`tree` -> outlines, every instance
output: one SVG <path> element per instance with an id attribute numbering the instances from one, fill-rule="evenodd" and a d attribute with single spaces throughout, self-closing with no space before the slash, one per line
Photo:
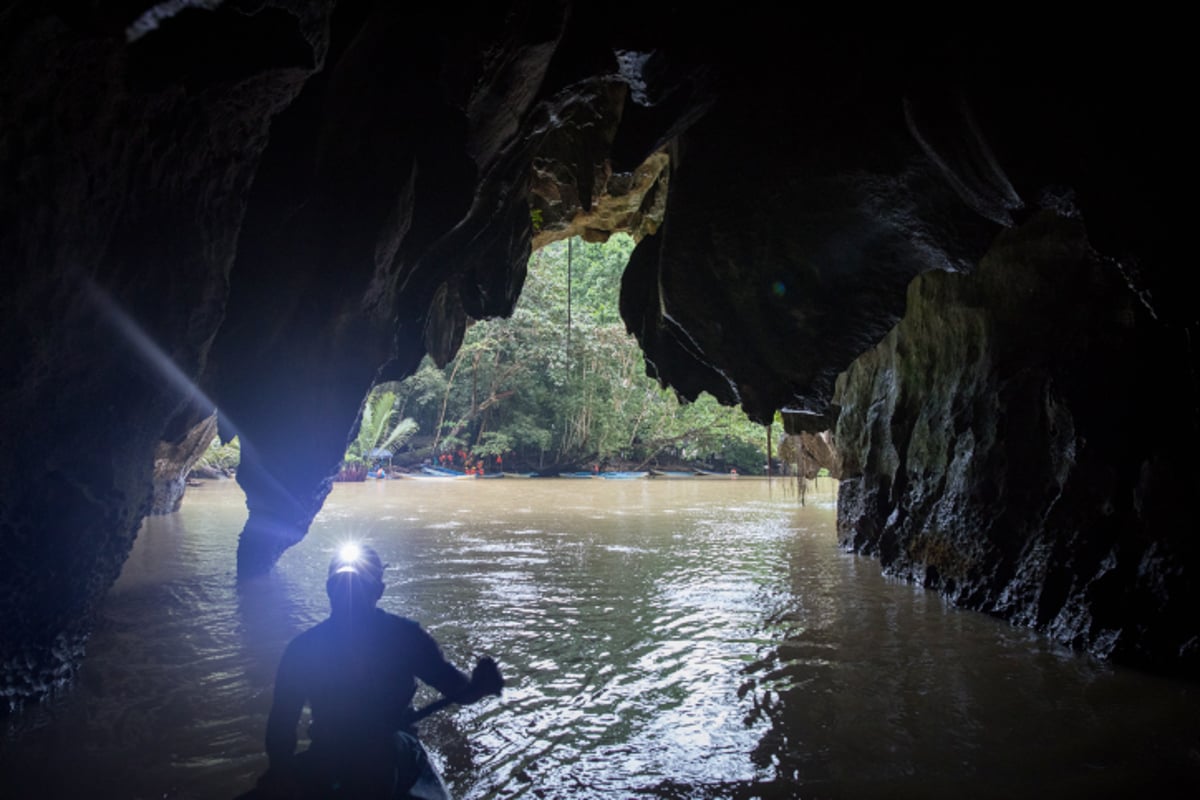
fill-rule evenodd
<path id="1" fill-rule="evenodd" d="M 396 405 L 397 395 L 386 384 L 373 388 L 363 403 L 358 433 L 347 449 L 346 462 L 366 464 L 379 458 L 379 451 L 393 452 L 415 434 L 418 426 L 414 420 L 400 417 Z"/>
<path id="2" fill-rule="evenodd" d="M 234 471 L 240 463 L 240 440 L 235 436 L 226 444 L 221 443 L 219 436 L 214 437 L 208 448 L 192 466 L 192 471 L 209 470 L 228 474 Z"/>
<path id="3" fill-rule="evenodd" d="M 630 236 L 615 235 L 605 244 L 557 242 L 532 256 L 522 297 L 510 318 L 473 323 L 456 358 L 441 371 L 427 358 L 415 374 L 396 388 L 399 406 L 433 437 L 437 447 L 466 448 L 477 456 L 516 455 L 519 461 L 536 466 L 607 460 L 648 465 L 656 460 L 702 462 L 716 456 L 723 466 L 735 466 L 745 474 L 763 470 L 763 428 L 749 421 L 740 410 L 722 406 L 707 394 L 686 405 L 646 375 L 644 360 L 635 340 L 626 331 L 617 311 L 620 278 L 634 245 Z"/>

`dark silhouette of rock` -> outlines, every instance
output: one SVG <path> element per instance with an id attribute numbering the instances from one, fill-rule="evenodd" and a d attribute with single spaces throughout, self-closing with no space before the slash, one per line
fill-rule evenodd
<path id="1" fill-rule="evenodd" d="M 1171 31 L 1143 40 L 1135 22 L 1083 36 L 1071 26 L 948 29 L 942 22 L 908 31 L 796 26 L 776 12 L 712 16 L 645 4 L 292 2 L 57 4 L 18 0 L 0 11 L 0 419 L 0 555 L 0 692 L 14 706 L 68 680 L 82 652 L 95 604 L 116 577 L 154 496 L 154 455 L 218 409 L 222 436 L 239 435 L 249 516 L 237 553 L 238 574 L 252 579 L 303 537 L 328 492 L 370 384 L 408 375 L 427 352 L 442 364 L 455 354 L 469 320 L 509 314 L 521 290 L 531 246 L 576 233 L 597 240 L 620 228 L 642 236 L 622 283 L 622 315 L 645 349 L 648 371 L 687 398 L 705 391 L 763 421 L 782 408 L 796 431 L 820 432 L 834 425 L 836 376 L 885 337 L 904 313 L 908 282 L 931 270 L 969 273 L 999 233 L 1046 208 L 1082 221 L 1089 244 L 1120 273 L 1114 292 L 1126 291 L 1164 333 L 1100 341 L 1131 364 L 1159 363 L 1153 396 L 1170 396 L 1170 439 L 1196 442 L 1194 351 L 1163 349 L 1195 336 L 1196 318 L 1171 217 L 1184 139 L 1181 47 Z M 1068 539 L 1041 592 L 1097 606 L 1071 619 L 1108 619 L 1098 607 L 1127 598 L 1128 561 L 1082 594 L 1071 587 L 1098 574 Z M 889 504 L 847 494 L 855 540 L 885 542 Z M 1021 314 L 1053 313 L 1064 340 L 1092 302 L 1090 285 L 1065 285 L 1063 306 L 1030 305 Z M 1187 516 L 1175 492 L 1149 488 L 1133 495 L 1154 521 Z M 1131 502 L 1125 480 L 1106 480 L 1080 501 L 1123 510 Z M 1158 410 L 1118 418 L 1101 402 L 1096 413 L 1142 437 Z M 1163 542 L 1161 570 L 1193 575 L 1190 552 Z M 1194 483 L 1194 471 L 1150 457 L 1142 473 Z M 985 497 L 1001 463 L 976 453 L 989 467 L 960 498 Z M 1123 446 L 1089 469 L 1129 470 Z M 1033 432 L 1057 452 L 1072 440 L 1046 426 Z M 1033 623 L 1022 602 L 994 608 Z M 1147 521 L 1139 536 L 1168 536 Z"/>
<path id="2" fill-rule="evenodd" d="M 1185 332 L 1161 324 L 1130 290 L 1117 264 L 1096 254 L 1080 222 L 1047 213 L 1000 237 L 972 276 L 932 272 L 912 282 L 905 319 L 843 375 L 835 401 L 842 407 L 835 436 L 844 462 L 839 501 L 839 536 L 845 546 L 880 558 L 887 571 L 938 590 L 959 605 L 999 615 L 1099 655 L 1196 676 L 1200 667 L 1200 626 L 1193 612 L 1199 599 L 1191 575 L 1199 549 L 1190 526 L 1178 520 L 1194 488 L 1194 397 L 1179 383 L 1191 355 Z M 1149 433 L 1158 418 L 1180 435 Z"/>

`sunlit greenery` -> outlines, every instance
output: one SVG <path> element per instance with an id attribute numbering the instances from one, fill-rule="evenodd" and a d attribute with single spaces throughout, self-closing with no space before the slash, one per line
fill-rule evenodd
<path id="1" fill-rule="evenodd" d="M 208 448 L 192 466 L 192 470 L 211 470 L 228 473 L 235 470 L 240 462 L 240 443 L 237 437 L 232 438 L 227 444 L 221 444 L 219 437 L 214 437 Z"/>
<path id="2" fill-rule="evenodd" d="M 761 473 L 766 457 L 766 431 L 738 410 L 722 406 L 706 394 L 692 404 L 683 404 L 645 375 L 644 360 L 634 338 L 626 332 L 618 311 L 620 278 L 634 245 L 630 237 L 614 236 L 606 245 L 562 242 L 546 247 L 533 256 L 520 302 L 510 318 L 473 324 L 455 361 L 440 370 L 428 358 L 406 382 L 384 386 L 379 400 L 394 392 L 393 420 L 411 418 L 419 428 L 419 442 L 429 453 L 465 451 L 486 460 L 502 454 L 506 463 L 535 468 L 550 465 L 607 461 L 628 465 L 689 463 Z M 773 440 L 780 441 L 782 432 L 776 425 Z"/>
<path id="3" fill-rule="evenodd" d="M 417 423 L 411 419 L 402 417 L 396 408 L 396 394 L 385 385 L 374 388 L 364 403 L 358 435 L 347 450 L 346 461 L 368 463 L 389 459 L 393 453 L 405 444 L 417 431 Z"/>

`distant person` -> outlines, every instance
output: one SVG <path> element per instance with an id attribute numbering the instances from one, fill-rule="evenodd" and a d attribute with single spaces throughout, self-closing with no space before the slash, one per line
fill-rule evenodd
<path id="1" fill-rule="evenodd" d="M 445 789 L 410 724 L 417 677 L 456 703 L 469 704 L 501 691 L 503 682 L 494 660 L 482 658 L 469 677 L 445 659 L 436 641 L 416 622 L 375 607 L 384 590 L 383 563 L 371 548 L 351 546 L 340 551 L 329 566 L 326 588 L 332 609 L 329 618 L 297 636 L 285 650 L 278 669 L 266 734 L 266 749 L 270 766 L 252 796 L 259 798 L 371 798 L 446 797 Z M 310 747 L 297 754 L 297 726 L 304 704 L 311 706 Z"/>

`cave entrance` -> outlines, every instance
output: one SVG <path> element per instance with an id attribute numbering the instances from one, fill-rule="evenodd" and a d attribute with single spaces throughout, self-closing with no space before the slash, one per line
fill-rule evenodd
<path id="1" fill-rule="evenodd" d="M 786 474 L 793 471 L 797 452 L 778 417 L 769 433 L 735 407 L 723 406 L 706 393 L 688 404 L 647 375 L 643 354 L 620 316 L 621 277 L 634 247 L 634 239 L 618 233 L 599 243 L 576 238 L 549 243 L 532 254 L 521 297 L 509 318 L 473 322 L 456 356 L 441 369 L 428 356 L 408 379 L 376 385 L 365 400 L 358 436 L 351 442 L 341 478 L 359 481 L 383 468 L 399 475 L 430 467 L 483 475 L 503 474 L 548 475 L 586 470 L 684 474 Z"/>

